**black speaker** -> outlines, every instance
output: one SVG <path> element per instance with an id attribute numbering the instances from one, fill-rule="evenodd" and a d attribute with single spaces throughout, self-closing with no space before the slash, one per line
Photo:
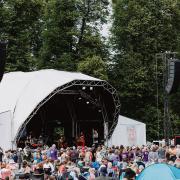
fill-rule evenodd
<path id="1" fill-rule="evenodd" d="M 176 145 L 180 145 L 180 136 L 175 136 L 174 143 Z"/>
<path id="2" fill-rule="evenodd" d="M 0 80 L 1 82 L 4 72 L 5 65 L 6 55 L 6 47 L 7 43 L 3 42 L 0 41 Z"/>
<path id="3" fill-rule="evenodd" d="M 180 83 L 180 60 L 176 59 L 170 59 L 168 63 L 168 75 L 167 84 L 165 88 L 167 93 L 169 94 L 174 93 L 176 92 Z"/>

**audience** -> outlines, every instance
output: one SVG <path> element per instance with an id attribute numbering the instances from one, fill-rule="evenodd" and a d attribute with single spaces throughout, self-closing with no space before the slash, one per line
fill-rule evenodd
<path id="1" fill-rule="evenodd" d="M 18 148 L 17 151 L 11 151 L 11 150 L 3 152 L 3 151 L 0 147 L 0 179 L 17 179 L 37 179 L 41 180 L 46 179 L 67 180 L 76 180 L 80 179 L 85 180 L 104 180 L 109 179 L 116 180 L 133 180 L 148 166 L 155 163 L 166 163 L 176 167 L 180 169 L 180 145 L 174 146 L 164 146 L 163 147 L 161 143 L 159 146 L 155 145 L 138 147 L 134 146 L 130 147 L 122 147 L 124 146 L 116 147 L 106 147 L 103 145 L 99 145 L 96 149 L 94 146 L 90 147 L 70 147 L 58 149 L 53 145 L 49 148 L 45 145 L 36 149 L 31 149 L 28 147 L 23 148 L 25 149 Z"/>

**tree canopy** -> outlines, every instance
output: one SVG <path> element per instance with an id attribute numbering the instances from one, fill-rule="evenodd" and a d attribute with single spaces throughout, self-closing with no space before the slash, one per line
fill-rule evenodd
<path id="1" fill-rule="evenodd" d="M 147 123 L 147 130 L 148 138 L 155 139 L 160 131 L 162 138 L 163 129 L 162 131 L 163 109 L 163 89 L 162 85 L 163 63 L 160 59 L 157 63 L 158 67 L 156 67 L 156 62 L 155 57 L 156 53 L 168 51 L 179 51 L 180 35 L 180 4 L 176 1 L 167 0 L 153 1 L 146 1 L 142 0 L 138 1 L 134 0 L 129 1 L 125 0 L 117 0 L 114 5 L 113 22 L 111 31 L 112 33 L 111 42 L 114 48 L 115 54 L 112 60 L 114 62 L 114 66 L 110 68 L 109 76 L 112 82 L 117 88 L 119 91 L 120 97 L 122 104 L 122 110 L 123 114 L 140 119 Z M 157 84 L 160 91 L 159 97 L 160 106 L 156 107 L 157 95 L 156 91 L 157 89 Z M 156 118 L 158 113 L 160 115 L 160 119 Z M 160 123 L 160 129 L 158 129 L 158 123 Z M 175 111 L 171 113 L 175 115 Z"/>

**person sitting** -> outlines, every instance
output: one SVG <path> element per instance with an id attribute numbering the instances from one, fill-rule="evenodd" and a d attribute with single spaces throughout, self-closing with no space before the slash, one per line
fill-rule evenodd
<path id="1" fill-rule="evenodd" d="M 107 172 L 108 174 L 107 170 L 108 169 L 104 166 L 100 168 L 100 176 L 94 179 L 97 180 L 111 180 L 114 178 L 110 177 L 107 177 Z"/>
<path id="2" fill-rule="evenodd" d="M 36 165 L 34 169 L 33 178 L 33 179 L 40 180 L 44 180 L 44 174 L 43 165 L 44 164 L 40 163 Z"/>
<path id="3" fill-rule="evenodd" d="M 176 166 L 174 167 L 180 168 L 180 153 L 176 155 L 178 156 L 177 157 L 174 164 Z"/>
<path id="4" fill-rule="evenodd" d="M 108 162 L 107 169 L 107 175 L 110 177 L 114 177 L 115 173 L 114 169 L 112 167 L 112 163 L 110 162 Z"/>
<path id="5" fill-rule="evenodd" d="M 65 166 L 65 165 L 62 164 L 59 168 L 58 175 L 58 176 L 57 180 L 68 180 L 66 179 L 71 180 L 73 180 L 73 177 L 69 174 L 71 173 L 67 172 L 67 170 Z"/>
<path id="6" fill-rule="evenodd" d="M 49 160 L 50 159 L 46 159 L 44 164 L 43 167 L 44 172 L 46 177 L 49 177 L 52 173 L 54 170 L 54 168 L 52 164 Z"/>
<path id="7" fill-rule="evenodd" d="M 34 162 L 40 163 L 41 161 L 42 163 L 42 157 L 41 152 L 38 148 L 33 154 L 33 158 Z"/>
<path id="8" fill-rule="evenodd" d="M 23 161 L 22 168 L 20 170 L 21 174 L 19 175 L 19 179 L 29 179 L 30 178 L 31 168 L 29 166 L 27 161 Z"/>
<path id="9" fill-rule="evenodd" d="M 6 164 L 4 163 L 2 163 L 1 168 L 0 175 L 0 179 L 5 180 L 7 178 L 9 178 L 10 179 L 12 175 L 12 173 L 10 169 L 8 169 Z"/>
<path id="10" fill-rule="evenodd" d="M 95 169 L 94 168 L 90 168 L 89 171 L 89 175 L 88 180 L 95 180 Z"/>
<path id="11" fill-rule="evenodd" d="M 143 163 L 142 158 L 141 156 L 138 156 L 136 162 L 136 163 L 138 166 L 138 168 L 141 164 L 145 169 L 145 164 Z"/>
<path id="12" fill-rule="evenodd" d="M 176 158 L 176 147 L 172 145 L 171 145 L 169 149 L 170 158 L 170 162 L 171 161 L 175 162 Z"/>

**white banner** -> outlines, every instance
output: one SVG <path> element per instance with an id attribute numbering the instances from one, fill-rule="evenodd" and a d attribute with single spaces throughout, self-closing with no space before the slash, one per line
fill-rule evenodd
<path id="1" fill-rule="evenodd" d="M 128 140 L 128 144 L 131 146 L 138 144 L 137 143 L 137 136 L 136 127 L 132 125 L 128 125 L 130 126 L 127 126 L 127 134 L 128 138 L 127 136 Z"/>

